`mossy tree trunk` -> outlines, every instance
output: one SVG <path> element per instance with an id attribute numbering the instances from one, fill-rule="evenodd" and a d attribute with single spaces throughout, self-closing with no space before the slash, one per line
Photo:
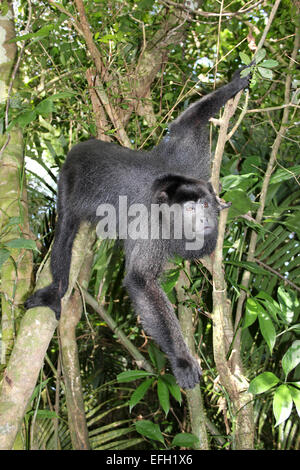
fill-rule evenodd
<path id="1" fill-rule="evenodd" d="M 6 248 L 5 244 L 11 240 L 29 237 L 29 230 L 26 187 L 24 178 L 23 139 L 21 130 L 13 127 L 8 133 L 4 133 L 0 138 L 0 224 L 1 242 L 4 243 L 1 253 L 5 258 L 10 254 L 9 258 L 5 261 L 1 268 L 2 340 L 1 363 L 5 365 L 12 349 L 17 327 L 16 321 L 20 313 L 20 307 L 30 286 L 32 269 L 32 250 Z M 15 91 L 15 78 L 17 70 L 15 66 L 17 52 L 15 43 L 9 44 L 9 40 L 15 37 L 13 15 L 11 4 L 5 2 L 0 13 L 0 103 L 4 104 L 6 108 L 5 126 L 7 124 L 8 106 L 11 96 Z"/>

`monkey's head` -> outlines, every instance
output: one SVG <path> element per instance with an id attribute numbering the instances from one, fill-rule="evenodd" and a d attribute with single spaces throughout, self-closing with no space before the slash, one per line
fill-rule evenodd
<path id="1" fill-rule="evenodd" d="M 210 182 L 169 174 L 156 180 L 152 187 L 153 193 L 152 203 L 159 204 L 161 215 L 160 222 L 162 238 L 164 233 L 169 236 L 168 250 L 170 255 L 176 254 L 186 259 L 194 259 L 202 257 L 213 252 L 215 248 L 218 234 L 218 216 L 221 210 L 227 208 L 232 204 L 222 202 L 216 195 Z"/>

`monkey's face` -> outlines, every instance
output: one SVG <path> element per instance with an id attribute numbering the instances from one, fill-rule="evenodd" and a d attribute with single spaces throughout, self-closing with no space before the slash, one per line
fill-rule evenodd
<path id="1" fill-rule="evenodd" d="M 161 214 L 160 225 L 163 232 L 170 234 L 169 245 L 170 254 L 177 254 L 187 259 L 198 258 L 211 253 L 215 249 L 218 233 L 218 217 L 220 210 L 224 209 L 231 204 L 222 203 L 215 193 L 210 182 L 174 175 L 169 175 L 157 180 L 153 186 L 154 192 L 154 202 L 159 204 L 161 209 Z"/>
<path id="2" fill-rule="evenodd" d="M 202 233 L 204 237 L 209 236 L 217 230 L 218 222 L 217 216 L 218 217 L 220 210 L 230 207 L 231 203 L 224 203 L 216 196 L 212 187 L 211 183 L 202 181 L 195 185 L 196 193 L 195 195 L 193 190 L 191 193 L 193 199 L 183 202 L 182 207 L 183 212 L 186 222 L 194 233 Z"/>
<path id="3" fill-rule="evenodd" d="M 201 257 L 210 253 L 215 249 L 218 232 L 218 217 L 220 210 L 224 209 L 231 204 L 222 203 L 216 196 L 210 183 L 203 181 L 191 181 L 191 180 L 187 183 L 180 185 L 172 196 L 172 207 L 177 207 L 177 214 L 181 211 L 182 219 L 182 227 L 179 226 L 179 219 L 174 218 L 174 228 L 172 240 L 170 244 L 175 253 L 185 258 L 191 259 Z M 181 239 L 175 235 L 179 233 L 179 227 L 182 233 Z"/>

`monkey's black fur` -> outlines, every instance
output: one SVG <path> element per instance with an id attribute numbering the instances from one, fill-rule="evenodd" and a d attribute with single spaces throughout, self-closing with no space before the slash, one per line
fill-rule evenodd
<path id="1" fill-rule="evenodd" d="M 199 250 L 186 250 L 186 239 L 152 239 L 124 240 L 124 245 L 126 256 L 126 273 L 125 283 L 136 310 L 140 315 L 144 329 L 158 343 L 168 356 L 178 384 L 185 388 L 192 388 L 200 381 L 201 370 L 196 359 L 192 357 L 183 339 L 179 324 L 171 304 L 159 284 L 158 279 L 162 272 L 166 260 L 176 254 L 188 259 L 198 258 L 211 253 L 215 248 L 217 236 L 217 217 L 222 207 L 208 181 L 210 176 L 210 159 L 207 135 L 207 122 L 231 98 L 248 85 L 249 77 L 242 78 L 238 70 L 234 75 L 232 81 L 192 105 L 171 123 L 168 136 L 150 152 L 135 151 L 112 144 L 93 139 L 76 145 L 69 153 L 60 174 L 58 189 L 58 218 L 51 258 L 52 284 L 34 293 L 27 301 L 25 305 L 27 309 L 39 306 L 47 306 L 54 310 L 58 320 L 61 312 L 61 299 L 67 291 L 73 242 L 81 221 L 88 220 L 95 225 L 99 219 L 96 215 L 96 210 L 100 203 L 109 203 L 118 209 L 119 195 L 128 197 L 128 205 L 139 202 L 149 208 L 152 203 L 180 204 L 183 211 L 187 201 L 195 201 L 204 205 L 205 211 L 204 246 Z"/>

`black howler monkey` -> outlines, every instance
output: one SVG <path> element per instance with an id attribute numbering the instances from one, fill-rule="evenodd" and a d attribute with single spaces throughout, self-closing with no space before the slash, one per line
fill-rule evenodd
<path id="1" fill-rule="evenodd" d="M 238 70 L 230 82 L 191 105 L 176 119 L 170 124 L 168 136 L 149 152 L 135 151 L 95 139 L 80 143 L 71 149 L 61 170 L 58 185 L 58 218 L 51 258 L 52 284 L 35 292 L 25 303 L 27 309 L 39 306 L 49 306 L 59 319 L 61 311 L 61 299 L 67 291 L 73 242 L 81 221 L 86 220 L 96 225 L 100 219 L 97 210 L 101 204 L 109 204 L 118 212 L 120 208 L 120 196 L 126 197 L 128 207 L 137 204 L 148 209 L 161 205 L 178 208 L 169 216 L 170 237 L 163 237 L 160 231 L 166 225 L 165 212 L 160 212 L 156 222 L 159 236 L 131 237 L 123 237 L 126 256 L 126 274 L 125 283 L 135 308 L 140 315 L 143 328 L 157 342 L 168 357 L 178 384 L 184 388 L 193 388 L 200 380 L 201 370 L 196 359 L 192 357 L 184 341 L 177 318 L 169 301 L 158 281 L 167 259 L 177 254 L 186 259 L 194 259 L 213 253 L 217 238 L 217 217 L 222 207 L 210 184 L 210 160 L 207 125 L 210 118 L 231 98 L 248 85 L 250 77 L 242 77 Z M 197 247 L 186 244 L 194 239 L 175 236 L 176 227 L 176 210 L 192 229 L 195 238 L 200 241 Z M 123 232 L 124 216 L 116 225 L 116 234 Z M 146 225 L 153 223 L 150 216 L 146 217 Z M 199 216 L 196 209 L 200 207 L 202 211 Z"/>

